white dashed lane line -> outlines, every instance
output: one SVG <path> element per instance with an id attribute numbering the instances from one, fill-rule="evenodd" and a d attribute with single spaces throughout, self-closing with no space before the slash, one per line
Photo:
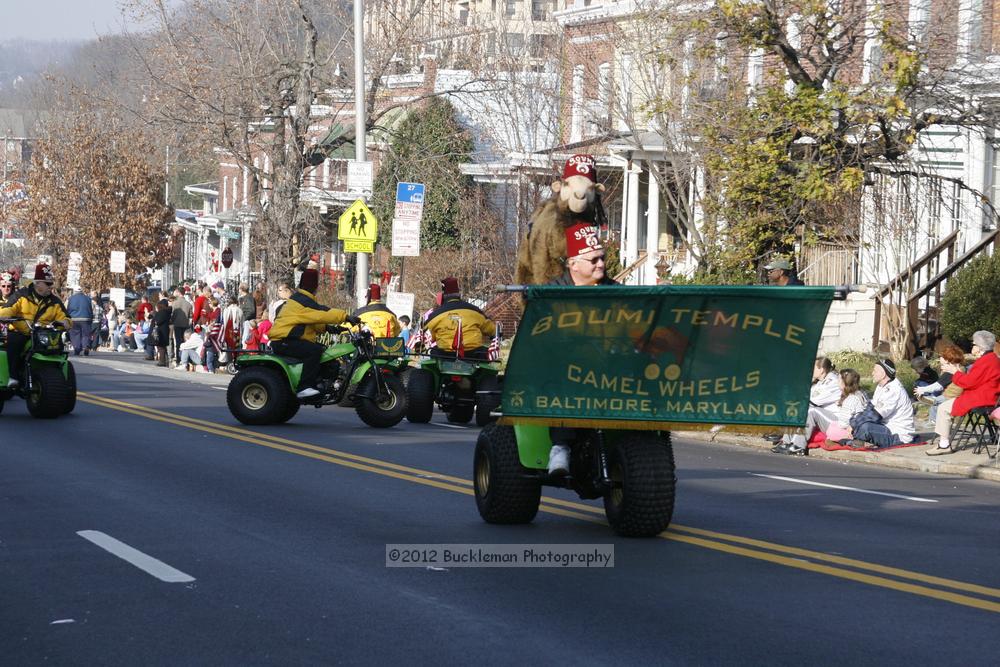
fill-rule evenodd
<path id="1" fill-rule="evenodd" d="M 181 583 L 194 582 L 195 578 L 108 535 L 99 531 L 89 530 L 77 531 L 78 535 L 103 549 L 162 581 L 170 583 Z"/>
<path id="2" fill-rule="evenodd" d="M 895 498 L 917 502 L 932 503 L 940 502 L 937 500 L 896 494 L 831 484 L 780 476 L 754 473 L 749 473 L 754 476 L 795 483 L 847 491 Z"/>

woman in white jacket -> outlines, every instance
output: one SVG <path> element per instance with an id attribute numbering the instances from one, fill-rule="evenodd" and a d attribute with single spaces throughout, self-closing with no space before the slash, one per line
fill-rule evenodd
<path id="1" fill-rule="evenodd" d="M 776 453 L 795 455 L 805 455 L 808 440 L 816 430 L 823 430 L 838 419 L 838 403 L 842 395 L 840 376 L 836 371 L 833 363 L 828 357 L 818 357 L 814 363 L 813 382 L 810 392 L 810 403 L 804 432 L 793 435 L 784 435 L 781 441 L 771 450 Z"/>

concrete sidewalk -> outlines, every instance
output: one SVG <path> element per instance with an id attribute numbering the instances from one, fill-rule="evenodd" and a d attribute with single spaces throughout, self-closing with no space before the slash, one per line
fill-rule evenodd
<path id="1" fill-rule="evenodd" d="M 973 456 L 971 448 L 953 454 L 931 457 L 924 453 L 929 444 L 882 451 L 874 450 L 858 451 L 810 449 L 808 458 L 833 460 L 848 463 L 858 463 L 1000 482 L 1000 457 L 990 460 L 984 452 Z M 228 386 L 232 375 L 185 372 L 155 366 L 154 362 L 145 360 L 142 353 L 121 353 L 102 350 L 89 356 L 70 356 L 73 363 L 108 367 L 128 373 L 136 373 L 223 387 Z M 718 442 L 760 449 L 770 449 L 774 444 L 757 434 L 742 434 L 727 428 L 715 433 L 703 431 L 676 431 L 678 437 Z M 934 435 L 921 432 L 921 439 L 927 440 Z"/>
<path id="2" fill-rule="evenodd" d="M 973 456 L 971 448 L 947 455 L 930 457 L 924 453 L 931 445 L 925 444 L 882 451 L 876 450 L 852 451 L 847 450 L 827 451 L 821 448 L 808 450 L 808 458 L 832 460 L 848 463 L 859 463 L 939 474 L 981 479 L 1000 482 L 1000 457 L 993 459 L 988 458 L 985 452 Z M 769 450 L 775 445 L 758 434 L 741 434 L 727 429 L 714 433 L 699 431 L 676 432 L 679 437 L 721 442 L 755 448 Z M 932 433 L 919 432 L 918 436 L 925 441 L 936 436 Z"/>

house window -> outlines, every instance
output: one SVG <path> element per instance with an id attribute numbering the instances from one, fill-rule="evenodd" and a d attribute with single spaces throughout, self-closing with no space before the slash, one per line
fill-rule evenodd
<path id="1" fill-rule="evenodd" d="M 928 24 L 930 13 L 930 0 L 909 0 L 908 24 L 910 37 L 915 42 L 922 43 L 927 34 Z"/>
<path id="2" fill-rule="evenodd" d="M 876 0 L 867 0 L 866 7 L 867 15 L 865 27 L 866 40 L 863 49 L 863 60 L 862 83 L 868 84 L 880 78 L 882 63 L 882 53 L 881 44 L 876 32 L 876 22 L 882 19 L 880 5 L 876 5 Z"/>
<path id="3" fill-rule="evenodd" d="M 958 21 L 959 25 L 959 33 L 957 43 L 957 50 L 960 58 L 967 59 L 979 53 L 982 36 L 982 29 L 983 7 L 982 0 L 960 0 Z"/>
<path id="4" fill-rule="evenodd" d="M 572 89 L 572 105 L 570 143 L 580 141 L 582 137 L 583 119 L 583 89 L 584 69 L 584 65 L 578 65 L 573 68 Z"/>
<path id="5" fill-rule="evenodd" d="M 618 105 L 621 116 L 619 125 L 619 129 L 625 130 L 629 129 L 632 115 L 632 72 L 633 56 L 630 54 L 622 54 L 619 66 L 620 70 L 618 89 Z"/>
<path id="6" fill-rule="evenodd" d="M 611 99 L 611 65 L 607 61 L 598 65 L 598 101 L 602 114 L 609 111 Z"/>
<path id="7" fill-rule="evenodd" d="M 763 84 L 764 66 L 764 51 L 761 49 L 754 49 L 748 54 L 747 69 L 747 79 L 750 90 L 749 94 L 753 96 L 753 90 Z"/>
<path id="8" fill-rule="evenodd" d="M 798 15 L 793 15 L 786 20 L 786 34 L 789 45 L 794 51 L 798 51 L 801 47 L 800 21 L 801 17 Z M 790 78 L 786 78 L 785 85 L 786 92 L 790 95 L 795 91 L 796 85 Z"/>
<path id="9" fill-rule="evenodd" d="M 505 16 L 509 18 L 515 16 L 518 4 L 517 0 L 506 0 L 505 7 Z"/>
<path id="10" fill-rule="evenodd" d="M 727 76 L 728 65 L 726 47 L 727 33 L 721 32 L 716 35 L 714 46 L 713 80 L 717 82 L 723 81 Z"/>

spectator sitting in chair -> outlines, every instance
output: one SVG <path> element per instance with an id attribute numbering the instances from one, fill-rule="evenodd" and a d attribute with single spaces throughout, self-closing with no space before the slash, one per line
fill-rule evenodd
<path id="1" fill-rule="evenodd" d="M 921 386 L 920 379 L 915 383 L 914 394 L 918 402 L 929 406 L 928 419 L 932 429 L 936 424 L 936 417 L 939 406 L 947 400 L 957 398 L 962 392 L 962 388 L 952 383 L 952 373 L 943 371 L 934 383 Z M 961 348 L 953 344 L 943 345 L 940 351 L 942 365 L 947 362 L 964 372 L 965 353 Z"/>
<path id="2" fill-rule="evenodd" d="M 976 359 L 969 368 L 967 373 L 962 371 L 958 365 L 943 360 L 941 366 L 943 372 L 952 373 L 952 384 L 962 388 L 962 392 L 957 398 L 945 400 L 938 408 L 936 418 L 935 431 L 938 436 L 938 445 L 925 451 L 927 455 L 933 456 L 951 453 L 950 435 L 952 418 L 963 416 L 973 409 L 980 407 L 993 407 L 1000 392 L 1000 358 L 994 353 L 995 335 L 988 331 L 977 331 L 973 336 L 972 356 Z"/>
<path id="3" fill-rule="evenodd" d="M 851 430 L 853 439 L 848 443 L 850 447 L 857 449 L 875 449 L 913 442 L 914 432 L 913 407 L 905 389 L 896 376 L 896 368 L 891 359 L 878 360 L 872 371 L 872 377 L 876 385 L 871 404 L 863 411 L 851 419 Z"/>

